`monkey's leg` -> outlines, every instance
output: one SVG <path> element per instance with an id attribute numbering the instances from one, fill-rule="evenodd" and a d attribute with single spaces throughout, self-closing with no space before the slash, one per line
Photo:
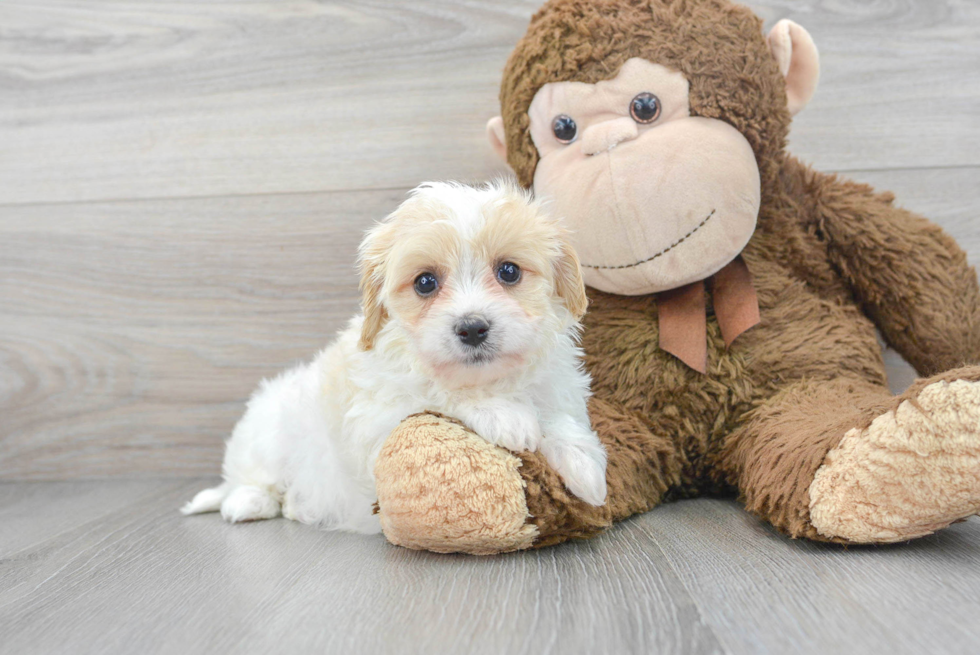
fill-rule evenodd
<path id="1" fill-rule="evenodd" d="M 726 441 L 722 462 L 748 509 L 790 536 L 845 543 L 889 543 L 924 536 L 980 511 L 980 367 L 968 367 L 917 381 L 904 394 L 893 398 L 885 388 L 859 381 L 801 382 L 781 392 L 751 414 L 748 424 Z"/>
<path id="2" fill-rule="evenodd" d="M 609 402 L 593 398 L 589 405 L 592 422 L 607 450 L 607 503 L 595 508 L 575 498 L 539 453 L 514 453 L 491 445 L 455 421 L 431 414 L 416 415 L 403 422 L 385 442 L 375 468 L 381 522 L 386 536 L 394 544 L 440 552 L 462 552 L 488 554 L 545 546 L 569 539 L 594 536 L 618 520 L 658 505 L 668 488 L 679 483 L 681 465 L 673 441 L 652 433 L 641 420 Z"/>

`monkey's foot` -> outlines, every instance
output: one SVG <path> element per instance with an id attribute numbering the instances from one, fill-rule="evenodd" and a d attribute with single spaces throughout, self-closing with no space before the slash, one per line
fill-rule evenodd
<path id="1" fill-rule="evenodd" d="M 886 543 L 903 541 L 929 534 L 980 511 L 980 382 L 964 380 L 934 382 L 922 388 L 918 395 L 901 401 L 897 408 L 878 416 L 868 427 L 851 429 L 818 469 L 809 490 L 811 523 L 821 535 L 831 539 L 860 543 Z"/>
<path id="2" fill-rule="evenodd" d="M 540 531 L 530 523 L 524 481 L 518 470 L 522 460 L 508 451 L 488 443 L 457 422 L 432 414 L 421 414 L 407 418 L 388 437 L 379 455 L 375 469 L 380 520 L 385 535 L 392 544 L 438 552 L 464 552 L 474 554 L 491 554 L 531 548 Z"/>

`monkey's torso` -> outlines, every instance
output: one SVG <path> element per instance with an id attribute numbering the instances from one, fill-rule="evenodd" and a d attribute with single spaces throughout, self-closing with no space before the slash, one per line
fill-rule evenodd
<path id="1" fill-rule="evenodd" d="M 746 423 L 746 413 L 798 380 L 851 379 L 886 386 L 885 369 L 873 322 L 862 311 L 846 283 L 832 267 L 820 235 L 809 230 L 808 202 L 793 201 L 782 186 L 769 195 L 755 233 L 743 253 L 758 295 L 761 321 L 726 347 L 713 312 L 708 283 L 708 372 L 702 375 L 658 347 L 659 334 L 656 296 L 620 296 L 589 289 L 590 305 L 584 321 L 583 345 L 595 397 L 624 409 L 646 423 L 651 432 L 675 440 L 683 456 L 680 485 L 672 491 L 676 495 L 692 495 L 721 488 L 713 468 L 724 439 Z M 801 166 L 793 159 L 786 163 L 791 169 Z"/>

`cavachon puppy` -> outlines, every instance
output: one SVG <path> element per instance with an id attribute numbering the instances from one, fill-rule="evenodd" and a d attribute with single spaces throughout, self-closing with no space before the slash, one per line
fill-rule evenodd
<path id="1" fill-rule="evenodd" d="M 409 415 L 431 410 L 460 420 L 484 439 L 514 451 L 539 450 L 561 476 L 570 491 L 591 505 L 603 505 L 606 495 L 606 454 L 588 418 L 589 377 L 582 368 L 577 336 L 587 302 L 578 260 L 558 222 L 547 217 L 526 193 L 499 182 L 478 188 L 446 183 L 428 183 L 416 188 L 399 208 L 367 233 L 359 255 L 363 312 L 314 360 L 261 383 L 228 441 L 223 466 L 224 484 L 201 492 L 181 510 L 186 514 L 217 511 L 231 523 L 279 516 L 322 527 L 368 533 L 379 531 L 373 470 L 376 457 L 388 434 Z"/>

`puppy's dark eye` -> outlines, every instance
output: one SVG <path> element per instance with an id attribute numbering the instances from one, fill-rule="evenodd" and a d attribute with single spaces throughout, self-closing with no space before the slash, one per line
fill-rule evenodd
<path id="1" fill-rule="evenodd" d="M 575 140 L 577 133 L 577 126 L 574 120 L 568 115 L 561 114 L 555 117 L 552 122 L 552 129 L 556 139 L 561 143 L 566 144 Z"/>
<path id="2" fill-rule="evenodd" d="M 630 103 L 630 114 L 635 121 L 641 123 L 650 123 L 657 119 L 661 112 L 661 104 L 658 98 L 650 92 L 643 92 L 634 97 Z"/>
<path id="3" fill-rule="evenodd" d="M 419 275 L 414 282 L 414 289 L 419 296 L 426 297 L 432 295 L 438 288 L 438 280 L 432 273 L 426 272 Z"/>
<path id="4" fill-rule="evenodd" d="M 521 270 L 519 266 L 511 262 L 504 262 L 497 267 L 497 277 L 503 284 L 510 285 L 516 284 L 521 279 Z"/>

